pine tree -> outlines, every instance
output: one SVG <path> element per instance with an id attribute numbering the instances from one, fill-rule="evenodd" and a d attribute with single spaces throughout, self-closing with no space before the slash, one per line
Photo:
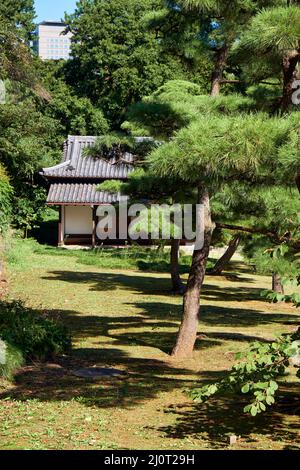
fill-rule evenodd
<path id="1" fill-rule="evenodd" d="M 136 167 L 135 171 L 129 175 L 128 181 L 108 180 L 98 186 L 98 190 L 106 191 L 112 193 L 118 193 L 125 194 L 130 198 L 131 202 L 143 200 L 147 201 L 148 207 L 151 202 L 157 204 L 178 204 L 193 196 L 188 191 L 181 188 L 178 181 L 167 177 L 159 178 L 149 172 L 145 163 L 145 157 L 153 147 L 157 147 L 158 143 L 152 139 L 140 142 L 133 137 L 122 133 L 112 133 L 98 138 L 94 146 L 86 150 L 86 154 L 93 156 L 95 158 L 106 158 L 119 157 L 121 162 L 125 152 L 131 152 L 135 158 L 133 162 Z M 175 224 L 171 224 L 170 257 L 170 271 L 172 287 L 172 293 L 176 295 L 183 295 L 185 288 L 180 276 L 179 261 L 180 238 L 175 236 L 177 228 Z M 145 225 L 144 230 L 148 231 L 148 221 L 151 216 L 151 209 L 145 216 Z M 158 226 L 161 231 L 161 218 Z"/>
<path id="2" fill-rule="evenodd" d="M 201 249 L 195 249 L 184 301 L 184 307 L 183 318 L 176 345 L 172 354 L 178 357 L 188 357 L 192 353 L 197 333 L 199 304 L 201 289 L 203 283 L 214 223 L 211 218 L 210 197 L 217 193 L 221 184 L 229 185 L 237 179 L 241 182 L 246 181 L 252 182 L 253 188 L 276 183 L 277 172 L 282 158 L 289 145 L 288 134 L 291 124 L 287 120 L 275 118 L 271 119 L 262 114 L 256 114 L 233 117 L 225 117 L 205 116 L 179 132 L 171 142 L 160 147 L 151 154 L 150 159 L 151 170 L 159 176 L 171 175 L 185 182 L 198 188 L 198 204 L 204 205 L 205 211 L 205 223 L 204 244 Z M 294 182 L 294 178 L 290 177 L 287 181 L 291 186 Z"/>
<path id="3" fill-rule="evenodd" d="M 291 97 L 294 91 L 293 85 L 298 76 L 298 65 L 300 57 L 300 10 L 298 2 L 287 2 L 289 5 L 263 10 L 252 19 L 248 28 L 244 33 L 236 49 L 236 53 L 240 53 L 240 59 L 252 62 L 255 57 L 256 65 L 254 76 L 261 78 L 269 78 L 277 75 L 281 78 L 282 86 L 282 95 L 278 101 L 277 108 L 284 112 L 292 105 Z"/>
<path id="4" fill-rule="evenodd" d="M 197 58 L 197 54 L 205 52 L 210 57 L 213 63 L 210 92 L 211 96 L 218 96 L 223 85 L 239 84 L 239 68 L 230 63 L 230 55 L 232 47 L 246 27 L 253 16 L 263 8 L 280 5 L 286 2 L 279 0 L 261 0 L 257 1 L 251 0 L 180 0 L 177 2 L 167 1 L 165 8 L 148 16 L 148 23 L 165 42 L 166 47 L 178 48 L 184 54 Z"/>
<path id="5" fill-rule="evenodd" d="M 27 41 L 32 40 L 32 35 L 35 29 L 34 21 L 35 17 L 34 0 L 1 0 L 0 7 L 0 19 L 5 21 L 11 24 L 13 28 L 17 30 L 18 36 Z"/>

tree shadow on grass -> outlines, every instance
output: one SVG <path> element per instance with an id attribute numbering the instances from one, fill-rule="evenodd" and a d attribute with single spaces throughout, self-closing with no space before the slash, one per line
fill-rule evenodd
<path id="1" fill-rule="evenodd" d="M 71 329 L 76 346 L 70 356 L 58 357 L 54 359 L 55 364 L 35 363 L 25 366 L 16 376 L 16 386 L 11 390 L 0 395 L 0 399 L 8 397 L 19 400 L 38 399 L 44 401 L 71 400 L 79 400 L 85 404 L 101 407 L 133 407 L 139 403 L 153 399 L 161 392 L 168 392 L 185 387 L 189 383 L 194 381 L 195 373 L 188 369 L 174 365 L 163 351 L 171 348 L 175 341 L 177 327 L 176 322 L 173 333 L 165 329 L 174 326 L 173 322 L 163 321 L 159 327 L 145 316 L 128 317 L 124 316 L 113 317 L 90 315 L 83 316 L 80 312 L 69 310 L 47 310 L 47 316 L 62 321 Z M 125 375 L 118 378 L 103 378 L 99 381 L 74 377 L 73 372 L 77 369 L 85 367 L 110 367 L 123 370 Z M 144 357 L 142 347 L 153 348 L 152 357 L 159 354 L 159 358 L 155 359 Z M 209 340 L 204 347 L 211 347 L 217 343 L 213 340 Z M 46 312 L 34 309 L 35 313 L 39 315 Z M 88 339 L 88 346 L 83 343 Z"/>
<path id="2" fill-rule="evenodd" d="M 130 290 L 131 294 L 138 294 L 164 296 L 170 297 L 168 279 L 137 275 L 108 273 L 63 271 L 51 271 L 49 276 L 42 278 L 51 281 L 60 281 L 72 284 L 80 284 L 84 283 L 88 285 L 89 290 L 96 292 L 108 292 L 120 289 Z M 299 314 L 295 314 L 264 312 L 256 309 L 247 308 L 207 305 L 200 305 L 200 323 L 210 326 L 214 325 L 222 327 L 239 326 L 243 327 L 277 323 L 296 326 L 299 322 Z M 164 327 L 178 327 L 182 312 L 182 305 L 178 305 L 167 302 L 141 302 L 135 301 L 125 304 L 138 308 L 143 316 L 154 321 L 161 321 L 169 323 Z M 229 287 L 225 290 L 212 285 L 205 285 L 203 291 L 202 298 L 211 295 L 216 299 L 225 303 L 229 300 L 245 302 L 252 295 L 256 295 L 258 289 L 239 287 Z M 129 323 L 141 322 L 140 316 L 135 319 L 125 316 Z M 84 324 L 89 322 L 86 316 L 82 316 L 82 320 L 76 321 L 82 323 L 81 328 L 85 328 Z M 101 313 L 97 317 L 103 328 L 106 325 Z M 125 317 L 121 317 L 115 321 L 123 322 Z M 112 318 L 107 317 L 107 321 L 113 322 Z M 164 338 L 167 345 L 170 342 Z M 94 321 L 92 316 L 90 321 Z M 134 327 L 140 325 L 130 325 Z"/>
<path id="3" fill-rule="evenodd" d="M 270 324 L 274 324 L 299 325 L 300 314 L 274 313 L 265 312 L 253 309 L 225 307 L 207 305 L 203 305 L 200 309 L 200 321 L 206 325 L 244 327 Z"/>
<path id="4" fill-rule="evenodd" d="M 117 274 L 113 272 L 107 272 L 103 273 L 95 272 L 65 271 L 62 270 L 58 271 L 50 271 L 48 276 L 42 278 L 50 281 L 57 280 L 74 284 L 78 283 L 90 285 L 90 290 L 98 292 L 110 290 L 112 291 L 120 288 L 127 289 L 137 293 L 142 293 L 151 295 L 170 295 L 170 280 L 165 277 L 158 277 L 150 276 L 145 273 L 144 275 L 136 274 Z M 201 298 L 205 300 L 230 301 L 242 302 L 254 300 L 262 300 L 260 296 L 261 292 L 260 288 L 238 286 L 234 287 L 230 285 L 217 286 L 216 284 L 209 284 L 205 283 L 203 287 Z"/>
<path id="5" fill-rule="evenodd" d="M 23 368 L 16 377 L 16 388 L 0 395 L 0 400 L 8 396 L 12 399 L 22 400 L 35 399 L 43 401 L 62 401 L 77 400 L 88 406 L 96 406 L 100 408 L 119 407 L 130 408 L 155 398 L 160 392 L 169 392 L 193 383 L 190 377 L 191 372 L 184 369 L 173 368 L 167 361 L 141 358 L 129 356 L 123 349 L 112 348 L 98 349 L 88 348 L 79 350 L 71 357 L 58 358 L 55 364 L 37 364 Z M 95 366 L 100 367 L 111 367 L 124 370 L 125 376 L 111 378 L 107 377 L 97 380 L 86 378 L 78 378 L 71 373 L 79 368 Z"/>
<path id="6" fill-rule="evenodd" d="M 298 325 L 300 320 L 300 314 L 274 313 L 269 313 L 253 309 L 214 306 L 210 305 L 200 305 L 200 325 L 227 327 L 243 327 L 270 324 L 277 324 Z M 127 305 L 131 305 L 140 309 L 143 315 L 157 320 L 168 319 L 168 321 L 179 322 L 181 318 L 182 310 L 182 306 L 160 301 L 156 302 L 137 302 L 127 303 Z"/>
<path id="7" fill-rule="evenodd" d="M 137 300 L 127 304 L 139 309 L 140 314 L 133 317 L 122 313 L 116 316 L 102 315 L 101 309 L 96 315 L 84 315 L 80 312 L 70 310 L 48 311 L 49 316 L 59 317 L 71 328 L 78 347 L 73 352 L 72 356 L 57 358 L 56 364 L 37 364 L 25 367 L 16 377 L 16 387 L 8 392 L 1 394 L 0 398 L 11 397 L 19 400 L 38 399 L 43 401 L 76 400 L 88 406 L 96 406 L 100 408 L 121 407 L 128 409 L 155 398 L 162 392 L 169 392 L 190 388 L 195 385 L 196 374 L 184 366 L 174 366 L 162 352 L 169 351 L 174 343 L 182 309 L 180 305 L 175 305 L 168 302 L 141 302 Z M 226 401 L 219 401 L 219 407 L 205 408 L 189 404 L 179 417 L 179 428 L 164 428 L 164 432 L 171 436 L 175 429 L 175 435 L 183 436 L 192 433 L 205 433 L 210 441 L 228 432 L 232 432 L 230 428 L 234 423 L 235 433 L 250 433 L 251 429 L 243 418 L 240 406 L 232 411 Z M 93 272 L 53 271 L 45 279 L 70 283 L 74 286 L 78 283 L 87 283 L 89 289 L 97 292 L 127 289 L 136 294 L 161 295 L 163 289 L 169 290 L 169 281 L 148 276 Z M 207 306 L 201 306 L 200 317 L 203 324 L 223 327 L 238 326 L 254 326 L 258 324 L 281 323 L 296 324 L 297 315 L 270 313 L 247 309 Z M 75 377 L 72 373 L 77 368 L 94 366 L 120 368 L 127 373 L 119 378 L 106 378 L 99 381 Z M 227 337 L 216 331 L 208 333 L 206 341 L 198 341 L 199 348 L 208 348 L 221 344 L 228 339 L 240 341 L 254 338 L 242 335 Z M 141 347 L 160 348 L 158 359 L 141 358 Z M 266 434 L 274 431 L 267 421 L 261 431 Z M 234 288 L 234 297 L 238 298 L 245 289 Z M 88 347 L 83 344 L 86 338 L 90 339 Z M 200 421 L 203 427 L 196 428 Z M 203 372 L 199 378 L 205 379 Z M 222 295 L 217 288 L 218 297 Z"/>
<path id="8" fill-rule="evenodd" d="M 51 271 L 49 276 L 42 278 L 50 281 L 57 280 L 74 284 L 78 283 L 83 284 L 90 284 L 90 289 L 89 290 L 97 292 L 106 291 L 112 291 L 120 289 L 120 288 L 127 289 L 136 293 L 143 293 L 157 295 L 170 295 L 170 280 L 164 277 L 162 278 L 150 277 L 146 275 L 143 276 L 135 274 L 123 274 L 91 272 L 63 271 Z"/>
<path id="9" fill-rule="evenodd" d="M 231 301 L 242 302 L 256 300 L 261 300 L 261 294 L 262 290 L 261 288 L 247 287 L 242 287 L 238 286 L 236 287 L 225 285 L 223 284 L 221 287 L 214 284 L 209 284 L 205 283 L 203 287 L 201 298 L 206 300 L 227 301 Z"/>
<path id="10" fill-rule="evenodd" d="M 187 404 L 180 407 L 169 407 L 166 412 L 176 415 L 176 424 L 162 427 L 158 429 L 168 438 L 179 439 L 189 438 L 200 439 L 208 442 L 210 448 L 225 448 L 229 446 L 229 435 L 235 435 L 241 438 L 240 442 L 243 447 L 254 447 L 259 440 L 255 438 L 255 434 L 262 435 L 275 442 L 282 441 L 294 443 L 299 440 L 300 424 L 296 417 L 293 419 L 287 419 L 287 414 L 281 408 L 281 401 L 286 398 L 299 396 L 299 386 L 290 383 L 286 392 L 278 394 L 278 404 L 266 412 L 256 416 L 255 418 L 247 414 L 243 413 L 244 406 L 248 404 L 247 397 L 243 396 L 225 396 L 221 398 L 214 398 L 203 404 Z M 206 372 L 210 382 L 219 378 L 222 374 L 211 372 Z M 296 448 L 299 450 L 300 446 Z"/>

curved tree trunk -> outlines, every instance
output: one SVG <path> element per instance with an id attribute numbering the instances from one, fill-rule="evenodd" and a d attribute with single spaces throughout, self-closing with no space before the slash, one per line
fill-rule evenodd
<path id="1" fill-rule="evenodd" d="M 220 93 L 221 85 L 222 83 L 224 70 L 226 66 L 228 55 L 228 47 L 225 43 L 225 45 L 217 51 L 214 69 L 212 75 L 211 97 L 212 96 L 218 96 Z"/>
<path id="2" fill-rule="evenodd" d="M 171 239 L 171 244 L 170 263 L 171 269 L 172 291 L 175 294 L 183 295 L 185 290 L 185 287 L 182 282 L 179 271 L 179 256 L 180 240 L 175 239 Z"/>
<path id="3" fill-rule="evenodd" d="M 209 194 L 207 189 L 202 186 L 198 188 L 198 204 L 203 205 L 205 214 L 204 219 L 204 242 L 201 249 L 195 248 L 193 255 L 191 267 L 187 284 L 186 292 L 184 297 L 183 312 L 182 320 L 175 347 L 172 352 L 172 356 L 178 359 L 184 359 L 192 356 L 198 328 L 198 320 L 200 295 L 205 275 L 208 256 L 212 237 L 213 227 L 211 219 L 210 208 Z M 202 212 L 198 205 L 197 209 L 198 213 L 198 217 L 202 217 Z"/>
<path id="4" fill-rule="evenodd" d="M 239 245 L 241 240 L 241 236 L 239 235 L 235 235 L 230 241 L 228 246 L 225 252 L 221 257 L 216 263 L 212 270 L 211 269 L 210 274 L 215 275 L 220 275 L 227 266 L 231 259 L 235 253 Z"/>
<path id="5" fill-rule="evenodd" d="M 281 279 L 278 273 L 273 273 L 272 278 L 272 290 L 277 293 L 282 294 L 284 294 L 284 289 L 282 284 Z"/>

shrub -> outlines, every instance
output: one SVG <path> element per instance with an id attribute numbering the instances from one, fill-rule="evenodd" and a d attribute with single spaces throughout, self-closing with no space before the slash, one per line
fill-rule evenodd
<path id="1" fill-rule="evenodd" d="M 7 227 L 9 223 L 11 215 L 11 208 L 12 188 L 10 184 L 9 179 L 4 169 L 0 163 L 0 233 L 4 231 Z"/>
<path id="2" fill-rule="evenodd" d="M 70 350 L 71 344 L 71 339 L 66 327 L 49 318 L 40 312 L 28 308 L 20 301 L 0 301 L 0 338 L 14 347 L 20 350 L 26 359 L 32 359 L 45 360 L 51 358 L 56 355 L 64 353 Z"/>

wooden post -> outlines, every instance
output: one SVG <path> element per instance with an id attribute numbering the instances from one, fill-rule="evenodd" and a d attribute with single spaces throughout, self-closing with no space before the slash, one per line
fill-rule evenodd
<path id="1" fill-rule="evenodd" d="M 96 233 L 97 223 L 97 214 L 96 216 L 97 210 L 97 206 L 92 206 L 92 214 L 93 220 L 92 227 L 92 247 L 95 248 L 96 246 L 97 237 Z"/>
<path id="2" fill-rule="evenodd" d="M 59 214 L 58 233 L 58 246 L 64 246 L 64 230 L 65 232 L 64 223 L 64 208 L 63 206 L 59 206 Z"/>

